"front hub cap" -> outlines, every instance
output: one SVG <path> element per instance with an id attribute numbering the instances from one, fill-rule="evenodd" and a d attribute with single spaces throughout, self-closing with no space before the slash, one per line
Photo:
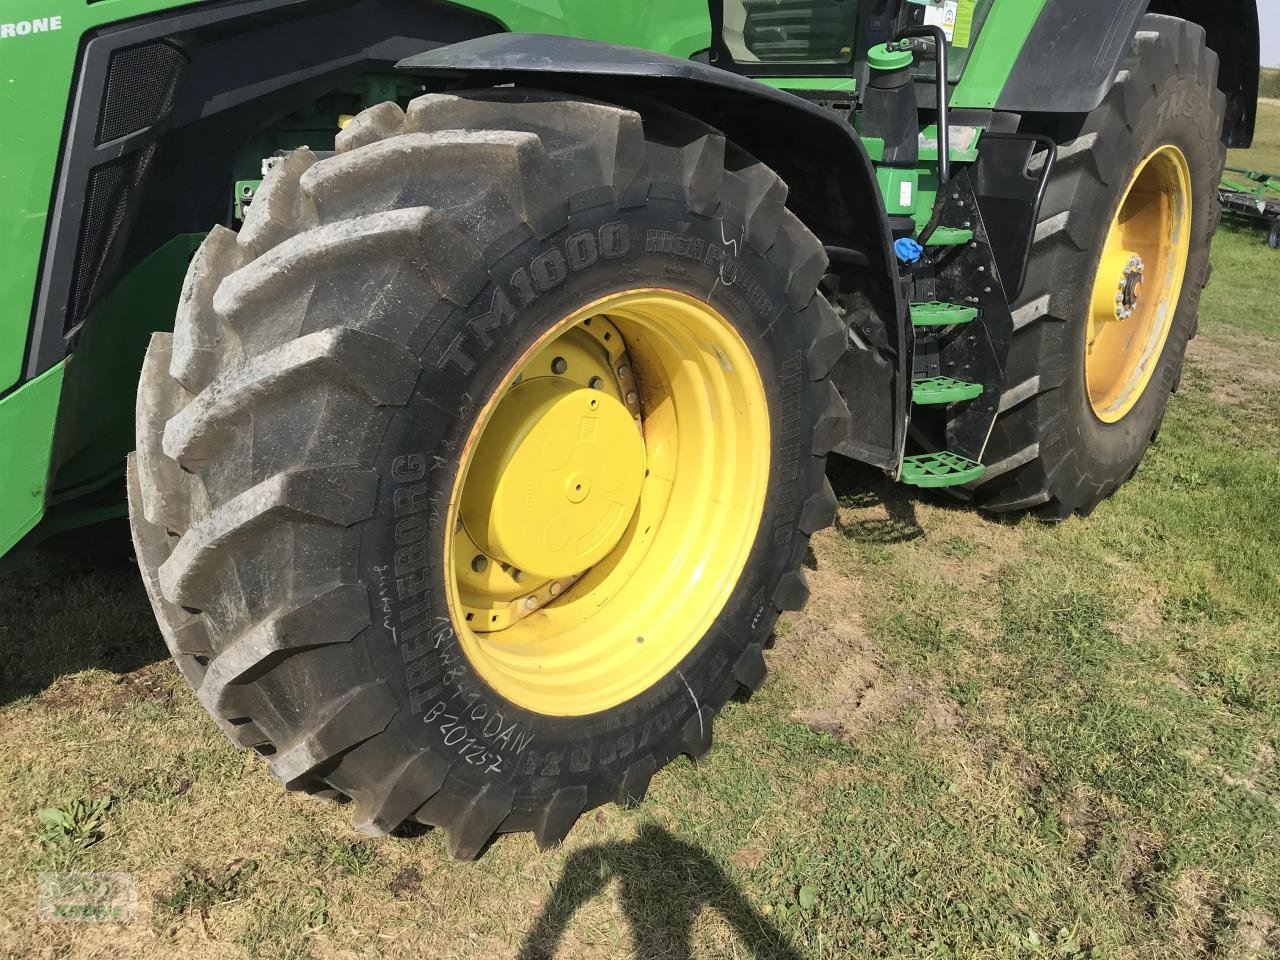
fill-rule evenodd
<path id="1" fill-rule="evenodd" d="M 644 289 L 620 293 L 589 305 L 553 326 L 513 367 L 483 410 L 464 447 L 450 506 L 446 588 L 455 630 L 468 661 L 493 689 L 512 702 L 539 713 L 571 717 L 609 709 L 646 691 L 674 669 L 710 629 L 740 578 L 760 526 L 770 470 L 770 424 L 764 387 L 751 353 L 728 319 L 702 300 L 669 290 Z"/>
<path id="2" fill-rule="evenodd" d="M 643 481 L 645 450 L 639 429 L 622 402 L 597 389 L 573 387 L 570 381 L 554 376 L 529 379 L 513 387 L 500 402 L 477 448 L 474 467 L 460 506 L 465 527 L 485 554 L 525 573 L 546 579 L 565 578 L 592 567 L 615 547 L 634 513 Z"/>
<path id="3" fill-rule="evenodd" d="M 1123 195 L 1105 241 L 1092 290 L 1085 356 L 1085 379 L 1090 404 L 1096 416 L 1106 423 L 1118 422 L 1135 406 L 1152 378 L 1171 329 L 1181 295 L 1190 248 L 1192 204 L 1189 169 L 1184 154 L 1173 145 L 1158 148 L 1141 163 Z"/>

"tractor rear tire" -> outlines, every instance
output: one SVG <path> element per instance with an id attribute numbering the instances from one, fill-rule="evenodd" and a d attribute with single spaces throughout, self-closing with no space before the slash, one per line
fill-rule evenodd
<path id="1" fill-rule="evenodd" d="M 356 829 L 382 836 L 409 820 L 444 828 L 450 854 L 473 859 L 500 832 L 531 831 L 541 848 L 559 842 L 582 812 L 607 802 L 638 803 L 655 772 L 681 753 L 697 758 L 709 748 L 713 718 L 731 697 L 763 682 L 765 645 L 780 611 L 800 608 L 809 595 L 801 567 L 810 534 L 834 521 L 835 498 L 825 478 L 825 455 L 847 432 L 849 412 L 827 376 L 846 345 L 844 329 L 816 288 L 827 264 L 822 246 L 785 207 L 786 188 L 774 173 L 692 118 L 655 107 L 652 115 L 556 94 L 506 89 L 420 97 L 405 110 L 390 102 L 366 110 L 343 130 L 331 159 L 296 150 L 268 175 L 239 234 L 216 227 L 191 264 L 173 335 L 155 334 L 142 371 L 129 485 L 135 548 L 155 612 L 172 654 L 204 706 L 234 742 L 262 753 L 286 788 L 352 799 Z M 591 309 L 631 290 L 646 304 L 655 290 L 674 315 L 689 309 L 717 324 L 726 351 L 706 339 L 676 366 L 677 378 L 703 363 L 726 384 L 746 366 L 757 369 L 763 444 L 729 451 L 761 477 L 758 508 L 741 530 L 741 563 L 724 566 L 720 585 L 692 577 L 666 593 L 641 598 L 656 616 L 704 593 L 705 628 L 688 622 L 688 647 L 645 689 L 631 690 L 632 675 L 605 678 L 623 692 L 603 701 L 590 683 L 563 687 L 578 698 L 559 710 L 555 698 L 481 670 L 457 601 L 450 592 L 450 548 L 464 528 L 456 503 L 486 412 L 524 381 L 526 359 L 567 316 L 609 321 Z M 674 410 L 682 429 L 703 420 L 729 434 L 737 414 L 714 396 L 686 408 L 677 383 L 636 357 L 637 400 L 626 387 L 606 400 L 610 409 Z M 729 466 L 684 445 L 680 454 L 711 491 Z M 641 617 L 601 628 L 628 630 L 627 649 L 663 649 Z M 685 549 L 696 573 L 720 539 L 689 537 Z M 718 515 L 737 492 L 702 497 L 692 515 Z M 620 449 L 635 454 L 635 423 L 624 414 Z M 584 417 L 568 439 L 594 441 L 595 421 Z M 660 335 L 680 343 L 684 332 L 664 313 Z M 541 455 L 550 462 L 563 436 L 548 434 Z M 520 535 L 524 490 L 518 487 L 513 530 Z M 596 409 L 594 396 L 584 387 L 571 397 Z"/>
<path id="2" fill-rule="evenodd" d="M 1031 510 L 1042 519 L 1061 520 L 1075 513 L 1086 515 L 1132 476 L 1159 429 L 1171 392 L 1177 387 L 1187 342 L 1194 333 L 1200 296 L 1210 274 L 1210 244 L 1221 214 L 1216 189 L 1226 155 L 1221 136 L 1225 101 L 1217 87 L 1218 57 L 1206 46 L 1203 28 L 1179 18 L 1147 14 L 1108 95 L 1072 138 L 1061 144 L 1041 211 L 1023 293 L 1014 307 L 1014 332 L 1000 412 L 984 457 L 987 473 L 969 489 L 982 510 L 999 513 Z M 1111 224 L 1134 176 L 1153 152 L 1171 144 L 1185 157 L 1191 189 L 1190 241 L 1181 293 L 1157 359 L 1126 414 L 1109 423 L 1096 414 L 1086 382 L 1086 355 L 1092 292 Z"/>

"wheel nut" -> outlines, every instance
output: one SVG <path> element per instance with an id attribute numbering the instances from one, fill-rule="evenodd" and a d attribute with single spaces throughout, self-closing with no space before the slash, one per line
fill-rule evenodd
<path id="1" fill-rule="evenodd" d="M 471 567 L 473 571 L 478 573 L 482 572 L 487 568 L 488 562 L 487 558 L 483 555 L 476 555 L 471 562 Z"/>
<path id="2" fill-rule="evenodd" d="M 523 572 L 516 568 L 511 568 L 510 575 L 515 582 L 520 582 L 523 578 Z"/>
<path id="3" fill-rule="evenodd" d="M 526 610 L 532 610 L 536 608 L 537 604 L 537 598 L 533 596 L 530 596 L 525 599 L 524 604 Z"/>
<path id="4" fill-rule="evenodd" d="M 629 374 L 629 367 L 625 365 L 620 365 L 617 369 L 617 373 L 620 378 L 626 378 Z"/>
<path id="5" fill-rule="evenodd" d="M 635 404 L 637 401 L 637 395 L 635 391 L 629 391 L 626 395 L 626 402 L 629 404 Z"/>
<path id="6" fill-rule="evenodd" d="M 597 390 L 601 389 L 603 382 L 602 378 L 598 376 L 594 376 L 589 379 L 588 386 L 592 389 Z"/>
<path id="7" fill-rule="evenodd" d="M 549 587 L 549 591 L 552 596 L 558 596 L 562 589 L 560 582 L 552 582 Z"/>
<path id="8" fill-rule="evenodd" d="M 562 357 L 557 356 L 553 360 L 551 366 L 552 372 L 557 375 L 563 375 L 567 369 L 567 361 Z"/>

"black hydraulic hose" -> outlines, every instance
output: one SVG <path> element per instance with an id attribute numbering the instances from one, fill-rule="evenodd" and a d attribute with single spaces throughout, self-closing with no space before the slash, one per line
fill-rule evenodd
<path id="1" fill-rule="evenodd" d="M 899 33 L 899 39 L 915 37 L 929 37 L 935 40 L 936 48 L 938 159 L 939 186 L 945 185 L 950 180 L 950 168 L 949 147 L 950 141 L 949 112 L 948 61 L 946 33 L 937 25 L 908 27 Z"/>
<path id="2" fill-rule="evenodd" d="M 871 263 L 868 253 L 862 250 L 848 247 L 833 245 L 824 245 L 824 249 L 831 261 L 852 266 L 869 267 Z"/>

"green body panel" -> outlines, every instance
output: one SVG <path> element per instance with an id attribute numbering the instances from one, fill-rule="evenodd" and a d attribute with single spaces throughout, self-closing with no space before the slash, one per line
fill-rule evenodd
<path id="1" fill-rule="evenodd" d="M 0 40 L 0 208 L 4 213 L 0 225 L 0 299 L 0 393 L 20 380 L 50 201 L 80 40 L 84 32 L 114 22 L 192 5 L 196 0 L 104 0 L 55 5 L 48 0 L 5 0 L 0 18 L 6 22 L 44 21 L 46 30 Z M 607 4 L 592 0 L 471 0 L 463 6 L 491 15 L 512 31 L 563 34 L 641 47 L 685 58 L 709 45 L 711 28 L 708 7 L 697 0 L 660 0 Z M 48 21 L 57 17 L 57 29 Z"/>
<path id="2" fill-rule="evenodd" d="M 20 387 L 44 241 L 79 50 L 86 33 L 117 22 L 199 5 L 207 0 L 80 0 L 56 9 L 49 0 L 5 0 L 2 22 L 36 21 L 37 25 L 20 36 L 0 36 L 0 314 L 0 450 L 13 451 L 0 466 L 0 553 L 4 552 L 54 505 L 59 505 L 46 522 L 64 524 L 85 495 L 106 491 L 117 481 L 123 454 L 132 447 L 132 407 L 141 355 L 150 332 L 171 328 L 177 294 L 198 236 L 177 237 L 125 276 L 92 312 L 71 359 Z M 576 36 L 688 58 L 710 46 L 712 26 L 706 1 L 692 0 L 461 0 L 457 5 L 489 16 L 510 31 Z M 1030 31 L 1047 0 L 994 0 L 981 32 L 970 38 L 964 73 L 951 98 L 956 107 L 993 106 Z M 240 188 L 257 185 L 262 157 L 306 143 L 321 150 L 331 148 L 338 115 L 403 94 L 406 77 L 369 76 L 256 138 L 229 173 Z M 921 226 L 928 220 L 937 189 L 935 132 L 926 127 L 918 166 L 880 171 L 881 186 L 891 212 L 913 216 Z M 854 79 L 846 75 L 759 78 L 769 86 L 813 97 L 851 98 L 857 91 Z M 966 144 L 951 143 L 954 162 L 976 159 L 980 130 Z M 109 509 L 94 501 L 82 514 L 86 519 Z M 884 145 L 868 139 L 868 152 L 877 160 Z M 943 322 L 943 317 L 916 315 L 916 324 Z"/>
<path id="3" fill-rule="evenodd" d="M 122 453 L 134 448 L 134 395 L 143 355 L 152 332 L 171 330 L 187 266 L 202 240 L 203 233 L 178 236 L 144 260 L 121 280 L 96 308 L 94 322 L 87 325 L 66 370 L 58 416 L 49 489 L 50 505 L 94 491 L 122 476 Z"/>
<path id="4" fill-rule="evenodd" d="M 0 400 L 0 445 L 4 452 L 0 460 L 0 556 L 11 548 L 43 517 L 47 481 L 57 408 L 67 360 Z"/>
<path id="5" fill-rule="evenodd" d="M 20 380 L 48 213 L 81 34 L 93 28 L 112 22 L 189 4 L 179 0 L 104 0 L 96 3 L 51 4 L 48 0 L 5 0 L 0 18 L 6 21 L 43 20 L 59 15 L 59 29 L 0 40 L 0 201 L 0 263 L 5 265 L 0 271 L 0 393 Z M 0 488 L 0 500 L 7 494 Z"/>
<path id="6" fill-rule="evenodd" d="M 759 78 L 762 83 L 777 89 L 792 91 L 798 91 L 837 92 L 852 95 L 857 89 L 856 79 L 850 77 L 767 77 Z"/>
<path id="7" fill-rule="evenodd" d="M 994 107 L 1004 87 L 1033 27 L 1048 0 L 997 0 L 990 11 L 960 81 L 952 92 L 951 104 L 956 107 L 987 108 Z"/>

